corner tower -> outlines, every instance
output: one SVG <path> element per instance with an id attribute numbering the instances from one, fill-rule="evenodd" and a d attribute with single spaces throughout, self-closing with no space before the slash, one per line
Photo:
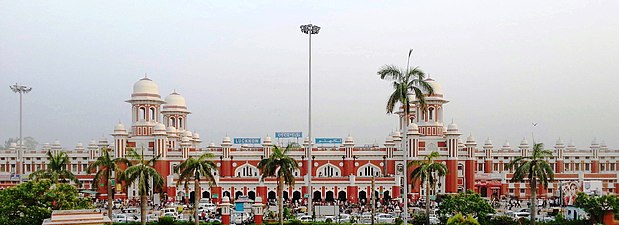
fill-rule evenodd
<path id="1" fill-rule="evenodd" d="M 131 136 L 148 136 L 152 135 L 154 126 L 159 122 L 160 114 L 160 107 L 163 102 L 159 94 L 158 85 L 146 76 L 134 84 L 133 88 L 133 92 L 130 99 L 126 101 L 132 105 L 132 125 Z"/>
<path id="2" fill-rule="evenodd" d="M 186 130 L 187 124 L 187 117 L 190 113 L 187 109 L 185 98 L 181 95 L 175 92 L 173 92 L 165 98 L 165 104 L 163 105 L 163 109 L 161 113 L 163 114 L 163 120 L 166 127 L 174 127 L 178 133 Z"/>

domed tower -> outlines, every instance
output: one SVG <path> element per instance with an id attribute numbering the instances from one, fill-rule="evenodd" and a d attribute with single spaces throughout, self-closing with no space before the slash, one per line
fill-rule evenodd
<path id="1" fill-rule="evenodd" d="M 133 92 L 130 99 L 125 102 L 132 104 L 132 125 L 131 136 L 148 136 L 152 135 L 154 126 L 159 122 L 160 107 L 163 102 L 160 97 L 158 85 L 146 76 L 135 83 L 133 87 Z"/>
<path id="2" fill-rule="evenodd" d="M 431 78 L 424 79 L 433 89 L 433 94 L 431 95 L 426 91 L 424 91 L 424 95 L 427 106 L 427 109 L 423 111 L 418 106 L 419 102 L 416 98 L 412 98 L 414 104 L 411 109 L 411 113 L 408 117 L 409 121 L 418 124 L 420 133 L 424 136 L 443 136 L 444 132 L 443 105 L 449 102 L 449 101 L 443 98 L 443 92 L 440 84 Z M 402 122 L 402 113 L 400 116 Z M 400 128 L 404 128 L 403 124 Z"/>
<path id="3" fill-rule="evenodd" d="M 165 103 L 162 110 L 164 124 L 168 127 L 173 127 L 179 132 L 186 130 L 187 124 L 187 115 L 191 113 L 187 109 L 185 98 L 181 95 L 175 92 L 173 92 L 165 98 Z"/>

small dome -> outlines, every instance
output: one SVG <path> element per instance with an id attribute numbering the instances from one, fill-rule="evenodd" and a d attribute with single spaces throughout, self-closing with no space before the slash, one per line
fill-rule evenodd
<path id="1" fill-rule="evenodd" d="M 523 138 L 521 142 L 520 141 L 520 146 L 524 146 L 522 147 L 528 146 L 528 142 L 527 142 L 526 138 Z"/>
<path id="2" fill-rule="evenodd" d="M 570 147 L 575 148 L 575 144 L 574 144 L 573 140 L 570 140 L 569 145 L 568 143 L 568 147 Z"/>
<path id="3" fill-rule="evenodd" d="M 309 145 L 310 143 L 309 137 L 306 137 L 304 140 L 304 145 Z"/>
<path id="4" fill-rule="evenodd" d="M 78 144 L 77 142 L 76 148 L 83 148 L 83 145 L 80 141 Z"/>
<path id="5" fill-rule="evenodd" d="M 211 143 L 207 146 L 210 148 L 212 148 L 216 147 L 215 143 Z"/>
<path id="6" fill-rule="evenodd" d="M 594 138 L 591 143 L 591 146 L 598 146 L 599 144 L 597 140 L 597 138 Z"/>
<path id="7" fill-rule="evenodd" d="M 184 142 L 189 142 L 190 141 L 189 137 L 185 136 L 181 138 L 181 141 Z"/>
<path id="8" fill-rule="evenodd" d="M 493 145 L 492 140 L 488 137 L 485 142 L 484 145 L 488 145 L 489 146 Z"/>
<path id="9" fill-rule="evenodd" d="M 163 106 L 162 112 L 176 111 L 187 112 L 187 108 L 185 98 L 181 95 L 175 92 L 173 92 L 165 98 L 165 103 Z"/>
<path id="10" fill-rule="evenodd" d="M 169 126 L 168 128 L 167 126 L 166 132 L 169 133 L 173 133 L 177 131 L 176 128 L 172 127 L 174 126 Z"/>
<path id="11" fill-rule="evenodd" d="M 441 85 L 437 82 L 431 78 L 428 78 L 424 80 L 432 87 L 434 95 L 443 95 L 443 93 Z M 425 91 L 423 92 L 427 94 L 427 91 Z"/>
<path id="12" fill-rule="evenodd" d="M 119 123 L 115 125 L 114 131 L 115 133 L 120 132 L 125 132 L 126 130 L 124 125 L 120 122 Z"/>
<path id="13" fill-rule="evenodd" d="M 95 140 L 91 140 L 88 145 L 89 148 L 96 148 L 96 141 Z"/>
<path id="14" fill-rule="evenodd" d="M 185 131 L 184 134 L 185 137 L 193 137 L 193 135 L 191 131 Z"/>
<path id="15" fill-rule="evenodd" d="M 196 139 L 200 139 L 200 135 L 197 133 L 193 133 L 193 138 Z"/>
<path id="16" fill-rule="evenodd" d="M 163 131 L 165 132 L 166 130 L 165 125 L 161 123 L 157 123 L 154 127 L 154 130 L 157 131 Z"/>
<path id="17" fill-rule="evenodd" d="M 272 144 L 272 140 L 270 136 L 267 135 L 264 139 L 263 143 L 264 145 L 268 145 Z"/>
<path id="18" fill-rule="evenodd" d="M 411 131 L 418 131 L 419 129 L 417 124 L 413 123 L 412 123 L 408 126 L 408 130 Z"/>
<path id="19" fill-rule="evenodd" d="M 354 139 L 350 136 L 349 136 L 345 138 L 345 144 L 354 144 Z"/>
<path id="20" fill-rule="evenodd" d="M 446 130 L 451 131 L 457 131 L 458 129 L 458 128 L 457 124 L 456 124 L 452 122 L 452 123 L 448 125 L 448 129 Z"/>
<path id="21" fill-rule="evenodd" d="M 564 144 L 561 138 L 558 138 L 556 142 L 556 145 L 559 146 L 563 146 Z"/>
<path id="22" fill-rule="evenodd" d="M 510 148 L 511 147 L 509 141 L 507 141 L 507 139 L 503 145 L 504 148 Z"/>
<path id="23" fill-rule="evenodd" d="M 468 137 L 466 142 L 469 143 L 475 143 L 476 142 L 474 137 L 472 135 L 468 135 L 470 136 Z"/>
<path id="24" fill-rule="evenodd" d="M 133 92 L 132 96 L 142 94 L 146 94 L 155 95 L 159 96 L 159 92 L 158 85 L 150 79 L 146 77 L 144 77 L 135 83 L 133 87 Z"/>
<path id="25" fill-rule="evenodd" d="M 227 137 L 224 137 L 222 142 L 224 143 L 228 143 L 228 145 L 231 141 L 231 138 L 229 136 L 225 136 Z"/>
<path id="26" fill-rule="evenodd" d="M 60 146 L 60 144 L 59 140 L 55 140 L 52 144 L 52 146 Z"/>
<path id="27" fill-rule="evenodd" d="M 11 144 L 10 142 L 10 147 L 15 148 L 17 147 L 17 143 L 13 142 Z"/>
<path id="28" fill-rule="evenodd" d="M 604 148 L 608 147 L 603 139 L 600 144 L 601 147 Z"/>

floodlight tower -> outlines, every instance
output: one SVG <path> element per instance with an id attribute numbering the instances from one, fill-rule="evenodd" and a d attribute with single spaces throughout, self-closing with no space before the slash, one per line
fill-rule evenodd
<path id="1" fill-rule="evenodd" d="M 23 147 L 22 125 L 22 96 L 32 90 L 32 88 L 24 85 L 20 85 L 16 83 L 15 85 L 11 85 L 10 87 L 13 92 L 18 93 L 19 93 L 20 99 L 20 104 L 19 102 L 20 107 L 19 126 L 19 139 L 20 141 L 19 146 L 17 150 L 18 154 L 18 160 L 20 163 L 20 173 L 19 180 L 21 184 L 22 182 L 22 176 L 24 173 L 24 169 L 23 151 L 25 151 Z"/>

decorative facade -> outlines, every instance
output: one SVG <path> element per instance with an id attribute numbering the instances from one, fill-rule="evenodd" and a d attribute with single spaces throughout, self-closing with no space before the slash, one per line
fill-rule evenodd
<path id="1" fill-rule="evenodd" d="M 343 200 L 357 202 L 361 199 L 368 199 L 371 192 L 371 179 L 375 179 L 375 195 L 382 199 L 400 199 L 403 186 L 403 156 L 408 153 L 411 160 L 420 159 L 434 151 L 441 155 L 437 161 L 445 163 L 450 172 L 439 180 L 436 193 L 455 193 L 471 189 L 487 197 L 513 196 L 523 198 L 530 195 L 526 184 L 508 182 L 512 175 L 506 165 L 515 157 L 531 154 L 532 147 L 524 138 L 515 149 L 508 142 L 497 148 L 489 137 L 480 147 L 473 136 L 468 136 L 464 142 L 457 125 L 453 123 L 446 126 L 443 117 L 444 104 L 448 103 L 439 84 L 431 79 L 427 79 L 434 89 L 434 94 L 426 96 L 427 110 L 423 111 L 412 103 L 409 116 L 399 112 L 399 130 L 388 135 L 383 145 L 358 146 L 352 137 L 345 137 L 342 145 L 314 145 L 310 151 L 308 139 L 303 140 L 302 147 L 289 153 L 299 164 L 299 170 L 294 172 L 297 178 L 295 187 L 286 187 L 283 197 L 301 201 L 306 197 L 321 201 Z M 155 191 L 170 199 L 180 200 L 185 197 L 192 199 L 196 192 L 204 198 L 210 198 L 218 202 L 224 196 L 229 196 L 233 199 L 239 196 L 262 197 L 263 202 L 276 197 L 276 181 L 272 179 L 260 180 L 261 175 L 257 165 L 261 159 L 269 156 L 275 143 L 269 136 L 263 138 L 260 145 L 234 145 L 230 137 L 224 137 L 219 145 L 212 143 L 205 147 L 200 147 L 202 142 L 198 133 L 189 131 L 189 111 L 183 96 L 174 92 L 162 100 L 156 83 L 148 78 L 144 78 L 135 83 L 130 99 L 125 101 L 131 105 L 131 122 L 128 130 L 120 121 L 114 128 L 111 143 L 104 137 L 85 146 L 79 144 L 72 150 L 62 148 L 57 140 L 51 145 L 45 144 L 41 150 L 26 150 L 22 164 L 18 158 L 16 144 L 7 150 L 0 150 L 0 187 L 12 186 L 18 183 L 22 168 L 25 176 L 34 171 L 46 168 L 46 151 L 66 151 L 71 161 L 69 168 L 83 181 L 85 189 L 97 187 L 99 197 L 104 199 L 107 194 L 101 184 L 92 184 L 92 175 L 86 174 L 85 168 L 98 157 L 102 148 L 111 148 L 115 157 L 125 157 L 129 148 L 142 152 L 146 157 L 161 156 L 155 167 L 166 180 L 163 188 Z M 587 184 L 599 187 L 596 191 L 603 193 L 619 193 L 619 150 L 609 150 L 607 146 L 594 140 L 588 150 L 579 150 L 572 144 L 565 145 L 560 138 L 554 147 L 554 158 L 548 159 L 556 172 L 556 180 L 547 188 L 538 188 L 540 197 L 560 196 L 559 185 L 577 183 L 577 189 L 582 190 Z M 187 189 L 176 185 L 178 177 L 173 172 L 173 168 L 189 157 L 196 157 L 204 153 L 212 153 L 219 169 L 214 173 L 217 186 L 209 187 L 206 180 L 200 181 L 200 190 L 193 190 L 193 183 Z M 131 185 L 116 184 L 115 198 L 137 198 L 137 190 Z M 418 182 L 413 183 L 409 180 L 412 199 L 426 193 Z M 402 152 L 402 132 L 408 132 L 409 146 Z M 312 157 L 311 177 L 307 169 L 308 157 Z M 309 178 L 313 184 L 308 188 Z"/>

